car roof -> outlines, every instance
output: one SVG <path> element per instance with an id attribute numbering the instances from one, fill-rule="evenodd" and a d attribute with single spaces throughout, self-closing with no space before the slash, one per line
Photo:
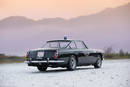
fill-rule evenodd
<path id="1" fill-rule="evenodd" d="M 82 41 L 80 40 L 51 40 L 46 42 L 67 42 L 78 41 Z"/>

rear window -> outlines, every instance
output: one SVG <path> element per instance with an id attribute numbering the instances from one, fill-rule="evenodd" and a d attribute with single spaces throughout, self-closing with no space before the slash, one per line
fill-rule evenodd
<path id="1" fill-rule="evenodd" d="M 47 43 L 42 47 L 47 48 L 66 48 L 69 44 L 71 42 L 49 42 Z"/>

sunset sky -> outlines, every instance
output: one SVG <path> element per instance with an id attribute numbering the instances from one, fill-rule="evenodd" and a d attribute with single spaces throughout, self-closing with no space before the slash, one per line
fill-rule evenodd
<path id="1" fill-rule="evenodd" d="M 106 8 L 108 8 L 112 7 L 112 8 L 125 4 L 127 4 L 130 0 L 0 0 L 0 19 L 2 19 L 9 16 L 26 16 L 26 17 L 38 20 L 38 19 L 47 18 L 60 17 L 69 19 L 67 18 L 70 18 L 75 17 L 83 15 L 87 15 L 101 11 Z"/>

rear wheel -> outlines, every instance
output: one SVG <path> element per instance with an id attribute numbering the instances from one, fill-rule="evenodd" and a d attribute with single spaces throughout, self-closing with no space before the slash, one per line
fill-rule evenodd
<path id="1" fill-rule="evenodd" d="M 37 66 L 37 69 L 40 71 L 46 71 L 47 70 L 47 66 Z"/>
<path id="2" fill-rule="evenodd" d="M 76 59 L 74 55 L 70 56 L 70 58 L 67 68 L 69 70 L 75 70 L 77 65 L 77 63 Z"/>
<path id="3" fill-rule="evenodd" d="M 95 64 L 94 63 L 94 68 L 101 68 L 102 64 L 102 60 L 100 55 L 97 56 L 98 58 Z"/>

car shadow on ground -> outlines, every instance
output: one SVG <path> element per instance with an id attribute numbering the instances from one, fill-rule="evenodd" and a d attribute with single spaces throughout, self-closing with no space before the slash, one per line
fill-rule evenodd
<path id="1" fill-rule="evenodd" d="M 37 74 L 40 73 L 56 73 L 69 72 L 73 72 L 77 71 L 81 70 L 79 71 L 83 70 L 87 70 L 96 69 L 92 67 L 85 67 L 81 68 L 83 67 L 80 67 L 76 68 L 76 70 L 72 71 L 67 70 L 66 68 L 54 69 L 50 69 L 46 71 L 41 72 L 41 71 L 30 72 L 33 73 Z"/>

